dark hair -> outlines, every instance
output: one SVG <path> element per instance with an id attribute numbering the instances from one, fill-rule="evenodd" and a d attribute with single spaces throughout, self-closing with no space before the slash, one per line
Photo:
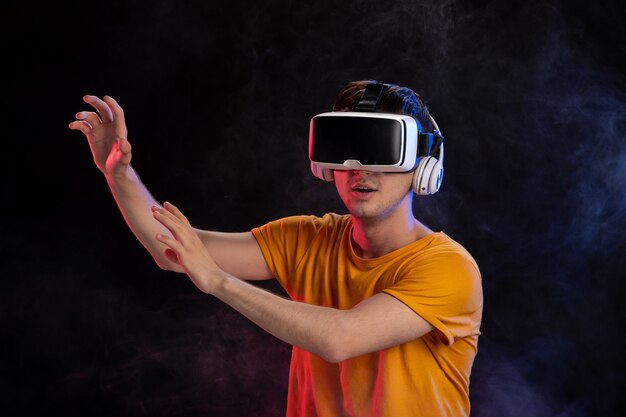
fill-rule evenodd
<path id="1" fill-rule="evenodd" d="M 377 107 L 377 112 L 385 112 L 410 115 L 420 122 L 423 131 L 428 132 L 433 132 L 436 128 L 431 118 L 427 107 L 419 94 L 409 88 L 400 86 L 393 84 L 387 84 L 391 87 L 382 95 Z M 379 81 L 373 80 L 361 80 L 350 82 L 342 88 L 336 97 L 333 106 L 333 111 L 353 111 L 363 94 L 367 85 L 371 83 L 379 83 Z"/>

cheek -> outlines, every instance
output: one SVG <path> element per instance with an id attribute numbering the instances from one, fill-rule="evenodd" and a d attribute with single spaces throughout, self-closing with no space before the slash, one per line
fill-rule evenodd
<path id="1" fill-rule="evenodd" d="M 344 181 L 342 181 L 336 177 L 335 178 L 334 184 L 336 189 L 336 190 L 340 196 L 344 196 L 346 194 L 347 188 L 347 187 Z"/>
<path id="2" fill-rule="evenodd" d="M 346 176 L 346 171 L 335 170 L 333 172 L 335 187 L 336 187 L 338 191 L 346 187 L 348 182 Z"/>
<path id="3" fill-rule="evenodd" d="M 339 179 L 340 180 L 344 179 L 347 174 L 347 171 L 337 170 L 333 170 L 333 175 L 335 179 Z"/>
<path id="4" fill-rule="evenodd" d="M 413 173 L 409 173 L 405 179 L 406 188 L 409 190 L 411 190 L 413 186 Z"/>
<path id="5" fill-rule="evenodd" d="M 403 193 L 407 192 L 412 189 L 413 173 L 401 174 L 389 174 L 386 178 L 389 182 L 389 186 L 393 189 L 399 192 Z"/>
<path id="6" fill-rule="evenodd" d="M 349 195 L 350 191 L 349 186 L 349 179 L 345 171 L 335 171 L 334 178 L 334 184 L 337 192 L 341 199 L 345 202 L 349 199 Z"/>

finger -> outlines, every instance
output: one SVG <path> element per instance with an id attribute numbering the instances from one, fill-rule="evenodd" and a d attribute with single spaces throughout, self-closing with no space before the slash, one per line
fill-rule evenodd
<path id="1" fill-rule="evenodd" d="M 164 244 L 176 252 L 181 248 L 181 244 L 174 238 L 165 234 L 159 233 L 158 232 L 155 236 L 158 241 Z"/>
<path id="2" fill-rule="evenodd" d="M 121 157 L 120 162 L 127 165 L 131 162 L 132 157 L 131 150 L 131 144 L 124 138 L 117 138 L 117 147 L 119 151 L 120 153 L 121 151 Z"/>
<path id="3" fill-rule="evenodd" d="M 132 146 L 129 141 L 125 138 L 118 138 L 119 144 L 120 149 L 124 155 L 128 155 L 131 154 L 132 148 Z"/>
<path id="4" fill-rule="evenodd" d="M 167 201 L 165 202 L 164 203 L 164 208 L 168 211 L 173 214 L 187 225 L 190 226 L 190 224 L 188 220 L 184 214 L 174 205 Z"/>
<path id="5" fill-rule="evenodd" d="M 170 231 L 176 240 L 180 240 L 180 238 L 185 236 L 183 227 L 180 223 L 180 220 L 170 215 L 169 216 L 165 213 L 158 209 L 153 211 L 153 217 Z"/>
<path id="6" fill-rule="evenodd" d="M 99 98 L 95 96 L 91 95 L 87 95 L 83 97 L 84 101 L 89 104 L 96 109 L 101 118 L 103 123 L 111 123 L 114 119 L 113 113 L 109 105 Z"/>
<path id="7" fill-rule="evenodd" d="M 165 235 L 160 234 L 156 234 L 156 239 L 168 247 L 164 249 L 163 253 L 166 258 L 173 262 L 180 264 L 180 262 L 177 250 L 174 249 L 173 246 L 180 248 L 180 244 L 176 240 L 169 237 Z"/>
<path id="8" fill-rule="evenodd" d="M 88 122 L 84 121 L 74 121 L 70 123 L 69 123 L 68 127 L 73 130 L 81 131 L 82 133 L 86 135 L 90 133 L 93 128 Z"/>
<path id="9" fill-rule="evenodd" d="M 125 119 L 124 112 L 122 108 L 115 99 L 107 95 L 104 95 L 103 99 L 110 109 L 113 115 L 115 121 L 120 124 L 125 125 Z"/>
<path id="10" fill-rule="evenodd" d="M 87 122 L 93 127 L 91 128 L 98 126 L 102 124 L 102 120 L 101 119 L 98 115 L 97 113 L 89 111 L 82 111 L 76 113 L 75 116 L 78 120 Z"/>
<path id="11" fill-rule="evenodd" d="M 180 265 L 181 265 L 181 263 L 177 254 L 172 250 L 168 248 L 164 250 L 164 256 L 169 260 Z"/>
<path id="12" fill-rule="evenodd" d="M 156 212 L 165 217 L 170 219 L 172 222 L 183 225 L 183 222 L 181 220 L 172 213 L 168 211 L 163 207 L 157 205 L 153 205 L 152 208 L 152 212 Z"/>

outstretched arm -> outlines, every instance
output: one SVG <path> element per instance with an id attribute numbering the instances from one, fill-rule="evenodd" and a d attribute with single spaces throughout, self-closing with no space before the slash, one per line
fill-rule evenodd
<path id="1" fill-rule="evenodd" d="M 131 165 L 132 154 L 123 110 L 116 100 L 108 96 L 101 98 L 91 95 L 86 95 L 82 99 L 96 111 L 81 111 L 75 114 L 76 120 L 69 124 L 70 129 L 82 132 L 87 138 L 95 164 L 104 176 L 121 213 L 132 232 L 153 257 L 159 267 L 168 270 L 183 272 L 181 265 L 172 261 L 163 255 L 166 246 L 155 238 L 156 234 L 170 235 L 169 230 L 153 218 L 151 207 L 158 204 Z M 244 279 L 268 279 L 272 276 L 264 260 L 260 249 L 251 233 L 222 233 L 193 229 L 204 244 L 214 255 L 217 262 L 223 269 Z"/>
<path id="2" fill-rule="evenodd" d="M 93 107 L 94 111 L 81 111 L 75 114 L 76 120 L 69 124 L 69 129 L 81 131 L 87 138 L 95 164 L 104 176 L 123 217 L 136 237 L 152 255 L 159 266 L 166 269 L 181 270 L 162 258 L 163 245 L 156 241 L 153 237 L 157 232 L 168 233 L 166 229 L 156 222 L 151 216 L 150 208 L 156 201 L 141 181 L 131 165 L 132 154 L 123 110 L 116 100 L 105 95 L 103 99 L 90 95 L 85 95 L 83 101 Z"/>
<path id="3" fill-rule="evenodd" d="M 171 235 L 157 235 L 157 239 L 168 247 L 163 254 L 173 262 L 180 264 L 196 286 L 202 291 L 215 296 L 279 339 L 313 353 L 331 362 L 337 362 L 353 357 L 383 349 L 419 338 L 433 329 L 431 325 L 403 303 L 388 294 L 380 293 L 365 300 L 350 310 L 340 310 L 289 300 L 242 281 L 220 269 L 196 234 L 187 219 L 175 206 L 166 202 L 163 207 L 153 206 L 153 217 L 170 231 Z"/>

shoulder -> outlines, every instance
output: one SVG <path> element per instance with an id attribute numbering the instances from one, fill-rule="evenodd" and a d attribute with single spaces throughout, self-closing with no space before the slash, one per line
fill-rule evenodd
<path id="1" fill-rule="evenodd" d="M 443 232 L 432 233 L 430 243 L 424 248 L 423 255 L 444 264 L 454 268 L 473 269 L 476 273 L 480 274 L 478 265 L 474 258 L 464 246 Z"/>
<path id="2" fill-rule="evenodd" d="M 323 215 L 324 216 L 310 215 L 295 215 L 283 217 L 269 222 L 260 228 L 268 225 L 273 226 L 278 226 L 292 228 L 304 228 L 319 229 L 340 227 L 351 222 L 349 215 L 343 215 L 330 212 Z"/>
<path id="3" fill-rule="evenodd" d="M 481 273 L 475 260 L 465 247 L 444 233 L 438 232 L 426 237 L 421 246 L 415 249 L 411 257 L 410 262 L 406 262 L 393 285 L 384 291 L 412 306 L 420 314 L 430 314 L 426 310 L 433 309 L 444 315 L 451 316 L 462 314 L 472 314 L 481 312 L 483 302 Z"/>
<path id="4" fill-rule="evenodd" d="M 463 298 L 468 297 L 479 300 L 482 292 L 481 273 L 475 260 L 465 247 L 443 232 L 436 232 L 417 242 L 412 251 L 409 262 L 405 263 L 395 284 L 403 287 L 412 288 L 417 291 L 426 291 L 441 297 L 446 297 L 450 296 Z"/>
<path id="5" fill-rule="evenodd" d="M 252 229 L 252 233 L 264 254 L 275 274 L 283 276 L 287 273 L 286 269 L 279 273 L 277 265 L 286 265 L 290 268 L 294 267 L 307 253 L 324 248 L 341 239 L 345 231 L 349 229 L 351 223 L 349 217 L 332 213 L 328 213 L 322 216 L 310 215 L 300 215 L 288 216 L 271 221 L 261 226 Z"/>
<path id="6" fill-rule="evenodd" d="M 255 235 L 268 233 L 273 234 L 308 236 L 315 235 L 322 233 L 332 233 L 343 229 L 351 225 L 351 219 L 349 215 L 344 215 L 330 212 L 322 216 L 312 215 L 295 215 L 283 217 L 269 222 L 252 230 Z"/>

